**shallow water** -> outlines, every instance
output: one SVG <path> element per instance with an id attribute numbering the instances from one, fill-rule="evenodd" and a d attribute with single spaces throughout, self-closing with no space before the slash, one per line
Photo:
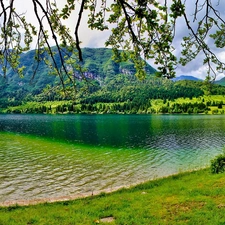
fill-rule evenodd
<path id="1" fill-rule="evenodd" d="M 221 152 L 225 142 L 225 116 L 199 115 L 186 115 L 182 116 L 166 115 L 155 116 L 143 115 L 96 115 L 92 116 L 84 115 L 65 115 L 61 116 L 41 115 L 0 115 L 0 203 L 11 201 L 42 199 L 83 194 L 89 194 L 106 190 L 113 190 L 118 187 L 130 185 L 179 172 L 208 166 L 211 159 Z"/>

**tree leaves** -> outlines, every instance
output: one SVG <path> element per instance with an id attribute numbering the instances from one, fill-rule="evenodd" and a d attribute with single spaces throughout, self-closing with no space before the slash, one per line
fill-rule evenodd
<path id="1" fill-rule="evenodd" d="M 184 66 L 199 55 L 203 53 L 205 57 L 202 62 L 208 66 L 208 74 L 212 73 L 216 76 L 217 72 L 221 72 L 225 70 L 225 65 L 217 56 L 207 43 L 210 38 L 214 40 L 215 47 L 222 48 L 225 46 L 225 22 L 218 11 L 218 7 L 211 1 L 204 0 L 200 2 L 196 0 L 194 6 L 194 12 L 192 16 L 186 11 L 187 1 L 175 0 L 169 3 L 168 1 L 146 0 L 142 1 L 138 0 L 117 0 L 113 1 L 105 0 L 67 0 L 61 9 L 58 8 L 57 1 L 49 0 L 42 1 L 36 0 L 32 0 L 34 15 L 38 22 L 38 26 L 34 26 L 29 22 L 27 17 L 17 12 L 14 6 L 15 0 L 11 0 L 7 5 L 4 0 L 0 0 L 1 29 L 0 32 L 0 62 L 3 74 L 7 75 L 7 68 L 11 67 L 21 75 L 23 69 L 19 67 L 19 57 L 21 53 L 28 50 L 33 46 L 34 36 L 38 36 L 36 46 L 38 55 L 45 49 L 52 59 L 50 62 L 51 66 L 60 78 L 63 85 L 66 79 L 73 80 L 71 77 L 71 71 L 68 71 L 63 52 L 66 49 L 78 59 L 74 61 L 79 64 L 79 60 L 82 61 L 82 55 L 80 45 L 81 42 L 79 32 L 81 28 L 80 23 L 83 17 L 88 16 L 88 27 L 99 31 L 110 30 L 111 32 L 105 45 L 114 49 L 116 61 L 120 60 L 131 59 L 134 63 L 137 71 L 136 76 L 142 79 L 146 76 L 143 63 L 139 58 L 150 59 L 154 59 L 156 65 L 158 65 L 158 74 L 167 78 L 171 78 L 175 76 L 175 70 L 178 63 Z M 175 54 L 174 39 L 176 36 L 177 20 L 182 17 L 184 19 L 189 35 L 183 39 L 181 52 L 182 56 L 179 60 Z M 51 49 L 52 40 L 53 41 L 59 54 L 61 62 L 61 68 L 58 68 L 54 60 L 54 54 Z M 74 33 L 65 26 L 65 21 L 68 21 L 75 12 L 78 16 L 76 21 L 74 21 Z M 40 60 L 39 55 L 35 59 Z M 123 51 L 129 53 L 124 54 Z M 223 3 L 218 2 L 218 5 Z"/>

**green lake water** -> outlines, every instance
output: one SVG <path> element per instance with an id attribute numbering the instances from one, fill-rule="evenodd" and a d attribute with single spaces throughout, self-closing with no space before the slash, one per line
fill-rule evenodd
<path id="1" fill-rule="evenodd" d="M 98 115 L 0 115 L 0 202 L 42 199 L 84 194 L 90 194 L 106 190 L 113 190 L 119 187 L 133 185 L 148 180 L 180 172 L 209 166 L 211 160 L 222 151 L 225 141 L 225 115 Z"/>

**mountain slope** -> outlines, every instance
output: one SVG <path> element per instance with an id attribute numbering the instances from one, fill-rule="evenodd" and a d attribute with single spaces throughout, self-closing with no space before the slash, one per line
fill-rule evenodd
<path id="1" fill-rule="evenodd" d="M 220 85 L 225 86 L 225 77 L 217 81 L 215 81 L 215 83 Z"/>
<path id="2" fill-rule="evenodd" d="M 3 103 L 17 104 L 27 96 L 33 96 L 41 93 L 46 86 L 47 85 L 53 86 L 59 83 L 59 78 L 53 75 L 49 75 L 50 71 L 49 67 L 45 63 L 43 59 L 48 56 L 45 54 L 40 55 L 40 60 L 37 68 L 37 63 L 34 59 L 35 55 L 35 49 L 21 55 L 21 60 L 20 66 L 25 66 L 24 77 L 20 78 L 13 70 L 9 69 L 8 73 L 7 78 L 0 77 L 0 90 L 2 90 L 0 94 L 0 104 Z M 88 78 L 103 82 L 107 79 L 113 79 L 116 75 L 121 74 L 125 74 L 133 76 L 136 72 L 134 66 L 134 64 L 130 61 L 118 63 L 112 60 L 112 50 L 105 48 L 82 48 L 83 59 L 82 67 L 86 69 L 85 74 Z M 153 74 L 156 70 L 148 64 L 146 62 L 146 70 L 147 74 Z M 54 58 L 56 62 L 59 67 L 61 66 L 59 54 L 55 54 Z M 36 73 L 34 77 L 33 76 L 35 69 Z M 53 49 L 54 52 L 54 46 Z"/>
<path id="3" fill-rule="evenodd" d="M 78 87 L 76 95 L 76 102 L 89 106 L 98 103 L 119 103 L 124 104 L 127 102 L 132 103 L 134 108 L 148 105 L 152 99 L 173 100 L 180 97 L 189 98 L 203 96 L 205 92 L 214 95 L 225 95 L 225 87 L 214 84 L 207 84 L 199 80 L 186 80 L 194 77 L 186 76 L 182 76 L 184 80 L 173 81 L 153 76 L 156 70 L 146 63 L 147 78 L 144 80 L 138 80 L 135 76 L 135 72 L 134 64 L 130 61 L 118 63 L 112 60 L 112 50 L 104 48 L 95 49 L 89 48 L 83 48 L 83 67 L 86 68 L 85 75 L 89 82 L 85 90 L 79 91 L 79 87 L 82 87 L 83 83 L 78 79 Z M 19 105 L 24 102 L 37 101 L 71 100 L 74 92 L 70 92 L 70 95 L 65 96 L 57 86 L 59 79 L 57 76 L 47 74 L 50 72 L 48 66 L 41 59 L 36 75 L 32 80 L 33 72 L 37 65 L 34 59 L 35 51 L 31 51 L 21 55 L 21 66 L 26 66 L 24 78 L 20 78 L 14 72 L 10 70 L 6 80 L 0 76 L 0 108 L 5 108 L 8 106 Z M 55 55 L 56 62 L 60 66 L 59 56 Z M 40 57 L 45 57 L 45 54 Z M 87 88 L 89 92 L 86 92 Z"/>
<path id="4" fill-rule="evenodd" d="M 188 80 L 199 81 L 200 79 L 193 76 L 187 75 L 179 75 L 181 76 L 172 79 L 173 81 Z"/>

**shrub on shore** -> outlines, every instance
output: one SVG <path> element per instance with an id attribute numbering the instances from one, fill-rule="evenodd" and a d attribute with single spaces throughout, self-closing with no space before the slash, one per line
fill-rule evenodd
<path id="1" fill-rule="evenodd" d="M 211 162 L 211 172 L 215 174 L 221 173 L 225 172 L 225 148 L 223 152 L 223 153 L 219 155 L 214 159 Z"/>

